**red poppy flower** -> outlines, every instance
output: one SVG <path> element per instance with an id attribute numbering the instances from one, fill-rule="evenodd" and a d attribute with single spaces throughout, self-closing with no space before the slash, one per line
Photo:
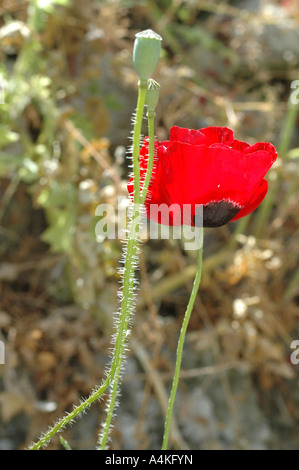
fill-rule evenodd
<path id="1" fill-rule="evenodd" d="M 272 143 L 257 143 L 251 147 L 248 143 L 236 140 L 233 135 L 233 131 L 225 127 L 209 127 L 198 130 L 191 130 L 177 127 L 173 127 L 170 132 L 170 141 L 155 142 L 156 153 L 153 172 L 145 205 L 148 218 L 167 225 L 196 224 L 196 207 L 201 204 L 203 208 L 203 227 L 217 227 L 245 216 L 255 210 L 265 197 L 268 189 L 268 184 L 264 177 L 277 158 L 277 153 Z M 145 175 L 147 167 L 148 147 L 148 141 L 146 137 L 140 152 L 140 162 L 141 182 Z M 128 187 L 129 193 L 133 195 L 133 179 L 131 178 Z M 167 213 L 160 208 L 168 207 Z"/>

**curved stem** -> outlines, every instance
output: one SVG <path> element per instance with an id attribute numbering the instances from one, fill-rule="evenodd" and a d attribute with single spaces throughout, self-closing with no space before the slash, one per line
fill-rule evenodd
<path id="1" fill-rule="evenodd" d="M 101 441 L 98 449 L 105 450 L 112 419 L 116 402 L 119 382 L 123 360 L 126 339 L 129 321 L 131 317 L 133 305 L 133 298 L 135 262 L 137 256 L 138 238 L 139 212 L 132 221 L 127 250 L 127 254 L 125 262 L 123 283 L 122 300 L 118 326 L 117 330 L 117 334 L 111 367 L 112 386 L 106 419 L 101 436 Z"/>
<path id="2" fill-rule="evenodd" d="M 178 385 L 184 344 L 187 329 L 190 318 L 193 308 L 195 300 L 201 280 L 202 270 L 202 261 L 203 243 L 203 239 L 199 249 L 197 271 L 195 277 L 192 290 L 185 314 L 181 328 L 177 349 L 176 362 L 171 392 L 168 405 L 168 409 L 166 417 L 162 447 L 162 451 L 167 449 L 170 431 L 172 413 L 173 409 Z"/>
<path id="3" fill-rule="evenodd" d="M 59 421 L 34 444 L 30 448 L 30 450 L 37 450 L 47 443 L 56 433 L 60 431 L 95 401 L 100 398 L 112 383 L 112 396 L 104 429 L 105 433 L 102 445 L 104 449 L 108 435 L 116 399 L 117 390 L 121 368 L 129 320 L 132 312 L 134 280 L 135 261 L 137 254 L 140 210 L 139 206 L 140 194 L 140 180 L 139 157 L 141 131 L 143 115 L 147 86 L 147 82 L 143 80 L 139 82 L 139 88 L 133 139 L 133 151 L 134 191 L 134 206 L 125 264 L 124 269 L 124 276 L 122 298 L 122 303 L 118 326 L 112 362 L 109 372 L 106 379 L 101 386 L 97 389 L 84 401 Z"/>
<path id="4" fill-rule="evenodd" d="M 108 387 L 112 381 L 109 374 L 104 383 L 83 402 L 79 405 L 73 409 L 73 411 L 69 413 L 64 417 L 57 422 L 50 430 L 41 437 L 39 441 L 32 445 L 28 450 L 37 450 L 46 444 L 53 436 L 64 428 L 68 423 L 74 419 L 95 401 L 101 397 Z"/>

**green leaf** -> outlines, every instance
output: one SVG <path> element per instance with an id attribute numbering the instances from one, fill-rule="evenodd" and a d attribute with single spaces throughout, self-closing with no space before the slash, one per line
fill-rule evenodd
<path id="1" fill-rule="evenodd" d="M 23 165 L 22 166 L 19 170 L 19 176 L 21 180 L 25 182 L 30 183 L 34 181 L 38 178 L 39 171 L 39 167 L 37 163 L 27 157 L 25 157 L 23 161 Z"/>
<path id="2" fill-rule="evenodd" d="M 37 7 L 42 10 L 48 13 L 50 13 L 54 11 L 55 5 L 59 5 L 66 6 L 69 4 L 69 0 L 37 0 Z"/>
<path id="3" fill-rule="evenodd" d="M 38 203 L 45 208 L 49 208 L 52 213 L 57 209 L 67 209 L 70 211 L 72 211 L 74 207 L 76 196 L 76 190 L 74 186 L 70 183 L 62 183 L 54 179 L 50 181 L 50 186 L 44 188 L 40 193 L 37 199 Z"/>
<path id="4" fill-rule="evenodd" d="M 86 139 L 91 140 L 93 139 L 94 135 L 94 130 L 92 122 L 85 115 L 78 113 L 74 113 L 70 118 L 71 122 L 72 121 L 76 128 L 80 129 L 80 130 Z"/>
<path id="5" fill-rule="evenodd" d="M 63 446 L 65 450 L 72 450 L 68 442 L 61 436 L 59 437 L 61 445 Z"/>
<path id="6" fill-rule="evenodd" d="M 43 233 L 41 237 L 43 241 L 51 245 L 53 252 L 69 252 L 72 250 L 75 227 L 75 223 L 74 216 L 71 211 L 65 210 L 56 211 L 55 212 L 55 219 L 53 216 L 50 227 Z"/>
<path id="7" fill-rule="evenodd" d="M 10 126 L 8 125 L 3 124 L 1 125 L 0 126 L 0 148 L 2 148 L 4 146 L 17 141 L 18 139 L 19 141 L 19 135 L 11 130 Z"/>
<path id="8" fill-rule="evenodd" d="M 287 158 L 291 159 L 298 158 L 299 158 L 299 148 L 294 148 L 290 150 L 287 154 Z"/>

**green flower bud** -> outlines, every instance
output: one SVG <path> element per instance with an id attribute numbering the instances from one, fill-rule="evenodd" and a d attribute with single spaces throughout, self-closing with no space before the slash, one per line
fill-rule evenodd
<path id="1" fill-rule="evenodd" d="M 148 108 L 148 112 L 154 112 L 159 100 L 159 95 L 160 87 L 159 83 L 152 79 L 148 79 L 148 86 L 146 96 L 146 100 L 145 104 L 146 104 Z"/>
<path id="2" fill-rule="evenodd" d="M 143 31 L 136 34 L 136 38 L 134 44 L 133 57 L 133 61 L 134 67 L 138 75 L 141 80 L 147 80 L 151 76 L 155 69 L 157 65 L 160 55 L 161 44 L 162 38 L 156 33 L 149 29 L 144 31 Z"/>

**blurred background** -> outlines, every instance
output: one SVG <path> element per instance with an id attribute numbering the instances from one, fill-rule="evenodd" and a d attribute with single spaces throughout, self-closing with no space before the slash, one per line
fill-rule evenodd
<path id="1" fill-rule="evenodd" d="M 299 78 L 299 8 L 297 0 L 236 0 L 232 1 L 170 0 L 1 0 L 0 5 L 0 212 L 0 339 L 5 345 L 5 364 L 0 366 L 0 449 L 24 449 L 102 380 L 108 360 L 120 278 L 117 270 L 123 246 L 119 240 L 95 240 L 95 208 L 102 203 L 116 204 L 118 195 L 125 195 L 129 169 L 126 157 L 137 93 L 137 78 L 131 63 L 135 32 L 151 28 L 163 37 L 162 57 L 154 77 L 161 85 L 160 102 L 157 109 L 156 132 L 158 139 L 167 139 L 171 125 L 194 128 L 216 125 L 232 127 L 238 140 L 273 142 L 279 153 L 278 162 L 269 173 L 270 189 L 267 199 L 254 214 L 222 228 L 206 230 L 203 278 L 188 332 L 175 411 L 173 449 L 299 449 L 298 365 L 291 363 L 292 341 L 298 339 L 299 291 L 299 194 L 298 190 L 299 124 L 297 118 L 296 89 L 290 84 Z M 180 240 L 152 240 L 143 244 L 138 275 L 140 288 L 111 447 L 115 449 L 160 449 L 165 412 L 174 366 L 177 339 L 196 268 L 196 253 L 185 250 Z M 97 403 L 63 435 L 74 449 L 94 449 L 106 406 Z M 53 438 L 48 449 L 62 449 L 58 438 Z"/>

